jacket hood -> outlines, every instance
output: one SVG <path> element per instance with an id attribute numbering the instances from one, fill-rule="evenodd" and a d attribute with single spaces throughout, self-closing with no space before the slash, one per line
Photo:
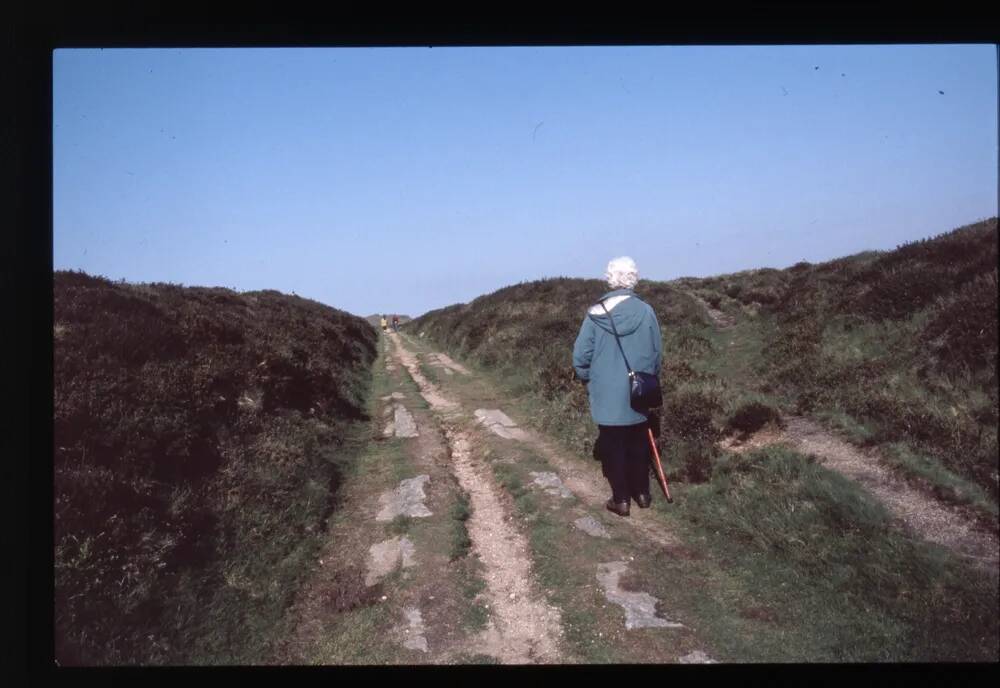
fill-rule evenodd
<path id="1" fill-rule="evenodd" d="M 607 301 L 605 305 L 610 313 L 610 318 L 604 312 L 599 303 L 588 310 L 588 317 L 599 327 L 611 334 L 616 330 L 618 335 L 625 336 L 635 331 L 642 323 L 645 309 L 642 301 L 636 297 L 634 292 L 629 289 L 618 289 L 610 292 L 601 297 L 600 301 Z M 614 330 L 611 324 L 613 318 Z"/>

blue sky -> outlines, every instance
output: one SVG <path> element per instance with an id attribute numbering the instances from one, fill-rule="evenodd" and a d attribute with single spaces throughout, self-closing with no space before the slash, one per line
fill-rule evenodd
<path id="1" fill-rule="evenodd" d="M 63 49 L 53 52 L 54 266 L 120 279 L 293 292 L 360 315 L 386 311 L 416 315 L 521 281 L 555 276 L 598 277 L 614 255 L 634 256 L 644 277 L 663 280 L 820 261 L 869 249 L 886 249 L 997 214 L 997 58 L 993 45 L 867 46 L 233 49 Z"/>

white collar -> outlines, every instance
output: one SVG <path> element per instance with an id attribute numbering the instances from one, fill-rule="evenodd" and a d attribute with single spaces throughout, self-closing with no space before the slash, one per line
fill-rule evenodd
<path id="1" fill-rule="evenodd" d="M 630 297 L 630 294 L 621 294 L 609 298 L 603 303 L 609 312 L 617 305 Z M 593 306 L 588 312 L 594 315 L 599 315 L 604 314 L 604 310 L 599 303 Z"/>

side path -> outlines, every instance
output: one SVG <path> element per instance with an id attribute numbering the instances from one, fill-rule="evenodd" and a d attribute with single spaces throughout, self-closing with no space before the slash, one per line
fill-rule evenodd
<path id="1" fill-rule="evenodd" d="M 773 444 L 785 444 L 800 452 L 817 456 L 824 466 L 857 483 L 884 504 L 903 527 L 916 536 L 948 548 L 956 554 L 996 573 L 1000 564 L 1000 543 L 996 528 L 989 532 L 977 523 L 975 518 L 959 508 L 943 503 L 932 494 L 913 487 L 894 471 L 875 449 L 862 449 L 842 439 L 813 420 L 800 416 L 789 416 L 784 430 L 769 428 L 741 441 L 732 437 L 719 443 L 726 450 L 740 452 Z M 690 290 L 689 295 L 705 308 L 707 314 L 718 329 L 724 330 L 736 324 L 733 317 L 717 309 Z"/>
<path id="2" fill-rule="evenodd" d="M 885 505 L 904 529 L 925 540 L 945 547 L 997 575 L 1000 562 L 1000 542 L 995 531 L 987 531 L 960 508 L 943 503 L 933 495 L 912 486 L 890 468 L 875 449 L 862 449 L 838 437 L 812 420 L 799 416 L 790 416 L 784 429 L 767 428 L 741 442 L 730 439 L 719 444 L 725 448 L 735 452 L 776 444 L 786 444 L 803 453 L 817 456 L 821 464 L 856 482 Z"/>

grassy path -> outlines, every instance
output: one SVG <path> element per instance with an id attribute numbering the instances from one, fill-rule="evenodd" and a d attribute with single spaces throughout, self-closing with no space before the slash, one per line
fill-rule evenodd
<path id="1" fill-rule="evenodd" d="M 375 372 L 370 412 L 372 422 L 370 446 L 346 481 L 338 506 L 328 525 L 326 545 L 290 614 L 296 620 L 295 631 L 286 642 L 276 663 L 315 664 L 350 664 L 493 663 L 499 660 L 480 651 L 468 640 L 485 627 L 488 615 L 483 595 L 485 587 L 481 565 L 469 553 L 470 544 L 466 528 L 469 510 L 467 497 L 450 470 L 451 460 L 447 440 L 429 407 L 406 372 L 393 362 L 389 340 L 383 337 Z M 410 416 L 417 436 L 397 435 L 396 421 L 403 414 Z"/>

